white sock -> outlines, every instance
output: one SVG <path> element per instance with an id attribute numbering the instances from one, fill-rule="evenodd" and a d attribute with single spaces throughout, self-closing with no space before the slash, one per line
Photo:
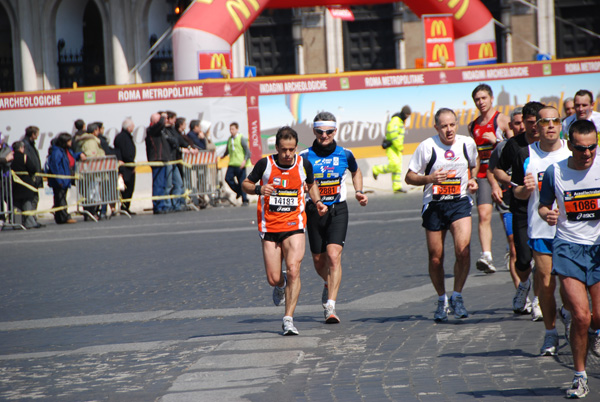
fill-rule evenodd
<path id="1" fill-rule="evenodd" d="M 482 257 L 489 257 L 487 258 L 492 259 L 492 255 L 491 251 L 485 251 L 481 253 Z"/>
<path id="2" fill-rule="evenodd" d="M 529 278 L 525 281 L 520 283 L 524 286 L 523 287 L 529 288 L 531 285 L 530 278 Z"/>
<path id="3" fill-rule="evenodd" d="M 444 295 L 438 296 L 438 300 L 440 301 L 444 301 L 446 303 L 448 302 L 448 298 L 446 294 L 442 294 Z"/>
<path id="4" fill-rule="evenodd" d="M 587 379 L 587 374 L 585 370 L 583 371 L 575 371 L 575 376 L 579 377 L 583 377 L 583 378 Z"/>
<path id="5" fill-rule="evenodd" d="M 284 316 L 283 318 L 284 322 L 286 319 L 292 320 L 290 321 L 293 321 L 293 317 L 291 316 Z"/>
<path id="6" fill-rule="evenodd" d="M 333 307 L 334 309 L 335 307 L 335 305 L 336 301 L 331 299 L 328 299 L 327 301 L 327 305 L 329 305 Z"/>
<path id="7" fill-rule="evenodd" d="M 553 335 L 558 335 L 558 332 L 556 328 L 550 330 L 546 330 L 546 334 L 548 335 L 555 334 Z"/>
<path id="8" fill-rule="evenodd" d="M 459 297 L 457 296 L 462 296 L 460 292 L 453 291 L 452 298 Z"/>

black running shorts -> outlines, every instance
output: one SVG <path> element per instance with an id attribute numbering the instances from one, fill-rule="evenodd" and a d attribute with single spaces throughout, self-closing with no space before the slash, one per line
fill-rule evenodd
<path id="1" fill-rule="evenodd" d="M 323 216 L 319 216 L 316 205 L 311 201 L 306 205 L 307 223 L 307 230 L 311 252 L 314 254 L 320 254 L 325 252 L 328 244 L 336 244 L 344 246 L 348 223 L 348 207 L 346 201 L 329 205 L 329 211 Z"/>
<path id="2" fill-rule="evenodd" d="M 291 236 L 297 234 L 302 234 L 305 232 L 304 229 L 298 229 L 298 230 L 283 232 L 259 232 L 260 236 L 262 240 L 278 243 L 282 243 L 286 239 Z"/>

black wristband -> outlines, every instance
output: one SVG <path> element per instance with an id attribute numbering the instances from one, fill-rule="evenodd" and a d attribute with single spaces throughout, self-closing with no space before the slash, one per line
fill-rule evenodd
<path id="1" fill-rule="evenodd" d="M 361 193 L 359 194 L 364 194 L 362 190 L 358 190 L 354 192 L 356 193 L 355 194 Z"/>
<path id="2" fill-rule="evenodd" d="M 315 204 L 319 202 L 323 203 L 322 199 L 319 199 L 315 201 Z"/>
<path id="3" fill-rule="evenodd" d="M 254 190 L 255 194 L 260 195 L 261 195 L 261 187 L 262 189 L 261 185 L 256 185 Z"/>

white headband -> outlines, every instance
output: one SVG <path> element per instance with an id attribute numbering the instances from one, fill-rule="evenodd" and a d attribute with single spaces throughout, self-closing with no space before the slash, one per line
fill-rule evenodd
<path id="1" fill-rule="evenodd" d="M 317 121 L 313 123 L 313 126 L 314 128 L 326 126 L 331 127 L 337 128 L 337 125 L 335 121 Z"/>

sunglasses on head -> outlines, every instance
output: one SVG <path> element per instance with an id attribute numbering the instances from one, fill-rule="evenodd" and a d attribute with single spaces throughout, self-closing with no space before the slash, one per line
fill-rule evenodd
<path id="1" fill-rule="evenodd" d="M 572 147 L 576 150 L 583 153 L 584 152 L 587 150 L 592 151 L 596 148 L 598 144 L 592 144 L 588 146 L 585 146 L 572 144 Z"/>
<path id="2" fill-rule="evenodd" d="M 325 134 L 330 135 L 334 133 L 335 131 L 335 129 L 329 129 L 325 130 L 318 128 L 314 128 L 315 132 L 319 135 Z"/>
<path id="3" fill-rule="evenodd" d="M 555 125 L 560 125 L 561 123 L 561 119 L 557 117 L 553 118 L 541 118 L 538 120 L 537 120 L 536 124 L 540 124 L 538 125 L 545 127 L 549 126 L 550 122 L 551 122 Z"/>

